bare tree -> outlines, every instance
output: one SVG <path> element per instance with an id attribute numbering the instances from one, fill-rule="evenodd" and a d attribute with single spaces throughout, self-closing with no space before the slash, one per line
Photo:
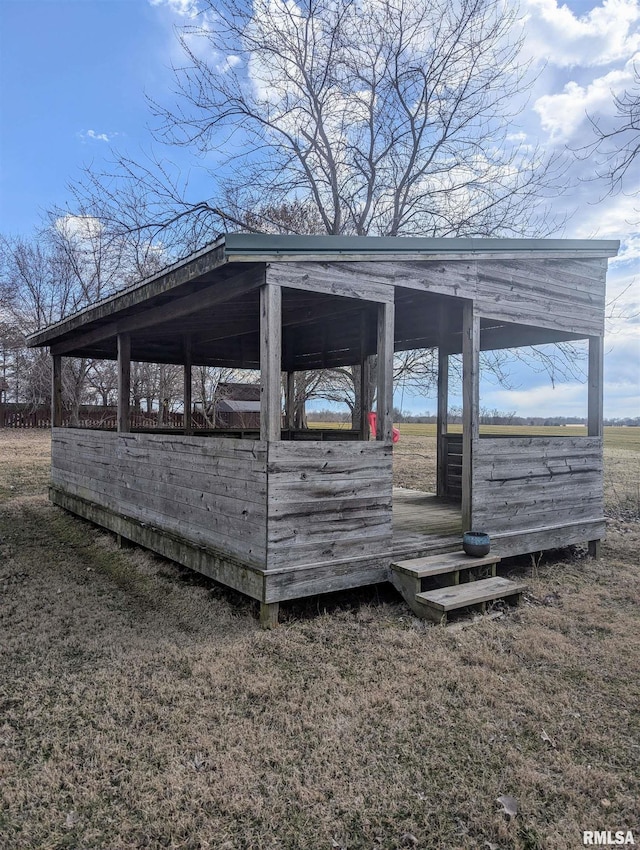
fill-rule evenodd
<path id="1" fill-rule="evenodd" d="M 189 181 L 167 161 L 156 157 L 141 163 L 121 155 L 110 173 L 89 173 L 75 191 L 80 209 L 150 244 L 157 237 L 177 250 L 192 249 L 222 229 L 269 230 L 275 224 L 267 208 L 299 204 L 311 212 L 312 232 L 359 234 L 456 236 L 545 233 L 555 225 L 539 202 L 559 180 L 558 162 L 523 144 L 512 128 L 528 84 L 528 67 L 519 60 L 521 46 L 516 7 L 498 0 L 347 0 L 309 0 L 296 4 L 278 0 L 256 0 L 252 5 L 236 0 L 202 0 L 200 17 L 177 33 L 185 59 L 174 68 L 178 99 L 173 107 L 150 102 L 157 121 L 156 140 L 183 147 L 204 158 L 215 152 L 216 168 L 209 172 L 216 195 L 209 199 L 190 198 Z M 289 224 L 294 233 L 299 221 Z"/>
<path id="2" fill-rule="evenodd" d="M 522 40 L 516 5 L 495 0 L 309 0 L 293 3 L 282 0 L 199 0 L 200 14 L 177 32 L 184 59 L 173 67 L 177 97 L 172 105 L 149 101 L 156 123 L 154 141 L 186 149 L 210 178 L 211 197 L 194 196 L 188 175 L 157 154 L 142 162 L 117 154 L 112 169 L 102 173 L 89 171 L 73 189 L 80 214 L 97 218 L 113 239 L 131 239 L 141 257 L 152 255 L 154 245 L 175 256 L 193 250 L 212 239 L 219 230 L 304 233 L 445 236 L 546 235 L 560 224 L 543 202 L 563 185 L 563 161 L 525 144 L 515 125 L 531 80 L 528 65 L 520 60 Z M 402 354 L 396 367 L 406 384 L 427 392 L 434 383 L 433 353 Z M 334 390 L 323 376 L 300 377 L 300 401 L 333 392 L 356 403 L 352 370 L 334 375 Z"/>
<path id="3" fill-rule="evenodd" d="M 595 142 L 580 149 L 579 153 L 590 156 L 595 155 L 600 158 L 597 167 L 597 177 L 606 179 L 611 193 L 624 192 L 637 195 L 640 191 L 637 166 L 640 159 L 640 65 L 634 63 L 632 84 L 619 96 L 614 95 L 613 100 L 616 114 L 613 122 L 608 127 L 603 121 L 590 117 L 590 121 L 595 135 Z"/>

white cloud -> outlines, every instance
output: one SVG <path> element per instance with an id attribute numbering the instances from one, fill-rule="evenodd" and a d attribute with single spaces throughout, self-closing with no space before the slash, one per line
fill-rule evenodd
<path id="1" fill-rule="evenodd" d="M 481 393 L 481 402 L 484 407 L 502 410 L 514 410 L 520 416 L 585 416 L 587 411 L 587 385 L 580 383 L 558 383 L 554 386 L 549 381 L 543 384 L 536 385 L 520 390 L 495 389 L 491 391 Z"/>
<path id="2" fill-rule="evenodd" d="M 640 34 L 635 26 L 640 20 L 640 3 L 636 0 L 605 0 L 584 15 L 578 16 L 566 5 L 560 4 L 555 0 L 525 0 L 522 7 L 526 15 L 526 41 L 527 51 L 533 59 L 561 67 L 606 65 L 626 58 L 640 47 Z"/>
<path id="3" fill-rule="evenodd" d="M 150 5 L 155 7 L 160 6 L 167 7 L 173 12 L 180 16 L 190 18 L 194 18 L 198 15 L 200 11 L 197 0 L 149 0 Z"/>
<path id="4" fill-rule="evenodd" d="M 98 132 L 92 129 L 81 131 L 78 135 L 83 142 L 90 141 L 96 141 L 109 142 L 119 134 L 114 132 L 112 133 Z"/>
<path id="5" fill-rule="evenodd" d="M 88 216 L 79 216 L 70 214 L 56 218 L 54 225 L 58 232 L 67 239 L 83 241 L 89 241 L 98 237 L 102 230 L 102 225 L 96 217 Z"/>
<path id="6" fill-rule="evenodd" d="M 574 81 L 567 82 L 561 93 L 540 96 L 536 101 L 533 108 L 539 116 L 543 130 L 549 133 L 553 143 L 568 142 L 587 119 L 587 115 L 602 113 L 611 115 L 614 111 L 613 95 L 620 95 L 633 81 L 632 63 L 630 61 L 625 68 L 613 70 L 583 87 Z"/>

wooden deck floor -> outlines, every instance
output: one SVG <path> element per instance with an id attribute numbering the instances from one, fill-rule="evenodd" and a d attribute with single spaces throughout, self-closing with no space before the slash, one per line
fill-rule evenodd
<path id="1" fill-rule="evenodd" d="M 433 554 L 443 551 L 453 551 L 461 546 L 462 526 L 460 506 L 440 499 L 435 494 L 403 488 L 393 487 L 393 547 L 394 557 Z"/>

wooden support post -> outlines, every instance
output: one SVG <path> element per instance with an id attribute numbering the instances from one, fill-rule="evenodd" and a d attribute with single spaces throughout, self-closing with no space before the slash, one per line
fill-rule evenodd
<path id="1" fill-rule="evenodd" d="M 372 357 L 367 354 L 368 332 L 368 313 L 363 309 L 360 320 L 360 361 L 359 368 L 355 377 L 357 382 L 355 389 L 358 395 L 359 409 L 359 421 L 357 426 L 359 430 L 361 440 L 368 440 L 370 430 L 368 417 L 371 410 L 372 402 L 371 395 Z"/>
<path id="2" fill-rule="evenodd" d="M 295 371 L 289 370 L 286 374 L 286 396 L 285 400 L 286 422 L 286 427 L 289 431 L 293 431 L 295 427 Z"/>
<path id="3" fill-rule="evenodd" d="M 596 560 L 599 560 L 601 556 L 601 541 L 602 540 L 598 539 L 588 541 L 588 550 L 590 557 Z"/>
<path id="4" fill-rule="evenodd" d="M 465 301 L 463 309 L 463 384 L 462 388 L 463 408 L 463 454 L 462 477 L 462 517 L 463 531 L 471 530 L 472 516 L 473 445 L 479 439 L 479 361 L 480 339 L 480 320 L 472 301 Z"/>
<path id="5" fill-rule="evenodd" d="M 443 497 L 447 495 L 447 456 L 448 404 L 449 366 L 449 356 L 441 344 L 438 351 L 437 420 L 437 495 Z"/>
<path id="6" fill-rule="evenodd" d="M 392 442 L 393 417 L 393 367 L 394 345 L 394 303 L 380 303 L 378 307 L 377 362 L 377 430 L 376 439 L 380 441 Z"/>
<path id="7" fill-rule="evenodd" d="M 281 409 L 281 378 L 282 332 L 281 309 L 282 304 L 281 287 L 275 284 L 267 283 L 260 288 L 260 357 L 261 379 L 261 441 L 277 441 L 281 439 L 282 418 Z"/>
<path id="8" fill-rule="evenodd" d="M 52 427 L 62 427 L 62 357 L 59 355 L 53 355 L 52 360 L 52 380 L 51 403 L 51 421 Z"/>
<path id="9" fill-rule="evenodd" d="M 185 435 L 193 435 L 192 408 L 192 362 L 191 337 L 188 333 L 184 338 L 183 344 L 184 350 L 184 389 L 183 393 L 184 411 L 184 420 L 183 422 Z"/>
<path id="10" fill-rule="evenodd" d="M 372 411 L 373 403 L 373 389 L 376 372 L 376 355 L 370 355 L 365 358 L 363 364 L 361 374 L 363 419 L 361 423 L 362 433 L 362 440 L 370 440 L 370 428 L 368 414 Z"/>
<path id="11" fill-rule="evenodd" d="M 598 437 L 603 437 L 603 337 L 589 337 L 588 397 L 588 409 L 587 420 L 589 436 Z M 601 541 L 598 539 L 588 541 L 588 547 L 589 555 L 596 560 L 600 558 Z"/>
<path id="12" fill-rule="evenodd" d="M 599 436 L 603 436 L 603 337 L 589 337 L 588 397 L 588 436 Z"/>
<path id="13" fill-rule="evenodd" d="M 130 432 L 130 370 L 131 354 L 130 335 L 127 333 L 117 335 L 118 371 L 118 405 L 117 428 L 118 432 Z"/>
<path id="14" fill-rule="evenodd" d="M 272 603 L 260 602 L 260 626 L 264 629 L 271 629 L 276 628 L 278 624 L 279 608 L 279 603 L 277 602 Z"/>

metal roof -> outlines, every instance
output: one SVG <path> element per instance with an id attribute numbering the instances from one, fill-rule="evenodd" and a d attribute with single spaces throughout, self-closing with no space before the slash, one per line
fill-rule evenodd
<path id="1" fill-rule="evenodd" d="M 229 261 L 238 261 L 254 255 L 292 256 L 303 257 L 307 255 L 398 255 L 413 254 L 428 255 L 424 258 L 464 254 L 468 255 L 537 252 L 560 256 L 577 253 L 587 256 L 614 256 L 619 248 L 619 241 L 607 240 L 545 239 L 473 238 L 380 237 L 248 234 L 244 233 L 230 233 L 225 236 L 225 253 Z"/>

